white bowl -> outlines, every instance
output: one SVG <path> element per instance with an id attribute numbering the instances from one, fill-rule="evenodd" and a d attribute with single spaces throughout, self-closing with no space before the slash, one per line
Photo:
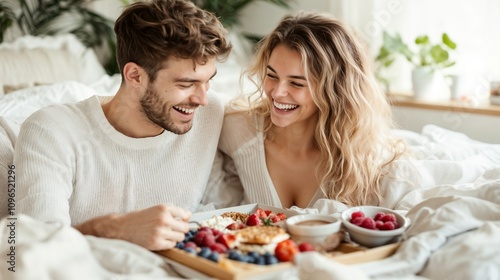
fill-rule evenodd
<path id="1" fill-rule="evenodd" d="M 341 227 L 341 222 L 339 218 L 330 215 L 314 214 L 303 214 L 301 215 L 297 215 L 287 218 L 286 223 L 288 231 L 292 239 L 298 242 L 309 242 L 315 245 L 320 245 L 326 237 L 339 231 Z"/>
<path id="2" fill-rule="evenodd" d="M 347 230 L 352 241 L 369 248 L 377 247 L 398 241 L 399 237 L 402 235 L 409 225 L 409 221 L 402 215 L 394 210 L 382 207 L 372 206 L 359 206 L 357 207 L 353 207 L 346 210 L 341 214 L 341 219 L 343 224 Z M 350 222 L 351 214 L 357 211 L 362 211 L 366 217 L 370 217 L 374 218 L 378 212 L 391 213 L 395 215 L 399 228 L 392 230 L 379 230 L 367 229 L 356 225 Z"/>

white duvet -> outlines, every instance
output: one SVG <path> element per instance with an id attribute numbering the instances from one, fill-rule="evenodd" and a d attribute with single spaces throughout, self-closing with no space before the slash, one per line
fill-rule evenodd
<path id="1" fill-rule="evenodd" d="M 406 234 L 407 238 L 395 255 L 385 260 L 348 267 L 371 278 L 382 279 L 426 278 L 433 279 L 500 279 L 500 193 L 500 145 L 486 144 L 470 139 L 465 135 L 429 125 L 421 133 L 399 130 L 394 132 L 408 141 L 417 159 L 400 162 L 402 177 L 387 183 L 384 206 L 405 211 L 412 223 Z M 0 279 L 166 279 L 168 270 L 160 257 L 132 244 L 122 241 L 83 236 L 74 229 L 40 223 L 21 215 L 16 222 L 16 274 L 8 270 L 10 264 L 6 261 L 0 262 Z M 10 158 L 3 156 L 11 154 L 20 123 L 35 110 L 55 103 L 74 102 L 84 99 L 94 94 L 107 95 L 115 93 L 119 83 L 119 77 L 104 77 L 100 81 L 88 86 L 75 82 L 68 82 L 15 92 L 0 98 L 0 151 L 2 155 L 0 196 L 6 196 L 5 175 Z M 8 226 L 11 221 L 4 218 L 1 222 L 0 255 L 5 259 L 11 248 L 7 241 L 11 233 Z M 330 212 L 341 211 L 344 206 L 323 201 L 318 204 L 321 211 Z M 308 271 L 310 278 L 321 272 L 328 273 L 328 268 L 319 265 L 315 271 Z M 342 278 L 344 274 L 330 275 L 332 279 L 349 279 L 349 269 L 346 278 Z M 288 279 L 295 278 L 302 274 L 287 274 Z M 5 206 L 0 204 L 0 214 L 4 215 Z M 420 176 L 417 182 L 414 176 L 415 170 Z M 336 272 L 342 272 L 343 267 L 339 266 Z"/>

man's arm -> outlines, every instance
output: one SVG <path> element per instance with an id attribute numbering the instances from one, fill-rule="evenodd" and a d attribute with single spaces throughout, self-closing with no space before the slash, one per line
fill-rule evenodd
<path id="1" fill-rule="evenodd" d="M 189 212 L 178 207 L 162 205 L 158 205 L 143 210 L 131 212 L 126 214 L 112 214 L 92 219 L 74 227 L 82 233 L 82 234 L 108 238 L 120 239 L 128 241 L 154 251 L 166 249 L 174 247 L 176 243 L 184 240 L 184 235 L 189 229 L 188 222 L 191 216 Z"/>
<path id="2" fill-rule="evenodd" d="M 22 125 L 15 145 L 14 158 L 16 169 L 16 191 L 17 213 L 29 215 L 37 220 L 49 222 L 59 222 L 69 226 L 71 222 L 69 212 L 69 199 L 73 191 L 73 181 L 74 173 L 72 169 L 75 154 L 71 149 L 71 143 L 65 133 L 65 127 L 56 127 L 61 125 L 48 113 L 40 111 L 31 115 Z"/>

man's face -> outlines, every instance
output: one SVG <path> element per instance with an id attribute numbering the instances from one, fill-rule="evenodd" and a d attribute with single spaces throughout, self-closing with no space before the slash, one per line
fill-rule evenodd
<path id="1" fill-rule="evenodd" d="M 140 101 L 143 111 L 149 120 L 159 126 L 167 130 L 177 134 L 183 134 L 187 132 L 191 129 L 196 109 L 200 106 L 204 106 L 208 104 L 208 99 L 206 95 L 209 88 L 209 81 L 216 73 L 215 58 L 211 58 L 205 65 L 196 64 L 190 59 L 173 59 L 169 61 L 167 67 L 158 71 L 156 79 L 153 83 L 149 82 L 148 87 L 144 96 Z"/>

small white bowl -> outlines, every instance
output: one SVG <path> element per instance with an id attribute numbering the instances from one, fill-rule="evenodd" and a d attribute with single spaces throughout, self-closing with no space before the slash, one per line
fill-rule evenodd
<path id="1" fill-rule="evenodd" d="M 353 207 L 346 210 L 341 214 L 341 219 L 343 224 L 347 230 L 352 241 L 369 248 L 377 247 L 398 241 L 399 237 L 402 235 L 409 225 L 409 221 L 402 215 L 394 210 L 382 207 L 372 206 L 359 206 L 357 207 Z M 374 218 L 378 212 L 391 213 L 395 215 L 399 228 L 392 230 L 377 230 L 367 229 L 356 225 L 350 222 L 351 214 L 356 211 L 360 211 L 364 213 L 366 217 L 370 217 Z"/>
<path id="2" fill-rule="evenodd" d="M 298 242 L 309 242 L 315 245 L 320 245 L 326 237 L 339 231 L 341 227 L 341 222 L 339 218 L 330 215 L 314 214 L 303 214 L 301 215 L 297 215 L 287 218 L 286 223 L 288 231 L 292 239 Z"/>

